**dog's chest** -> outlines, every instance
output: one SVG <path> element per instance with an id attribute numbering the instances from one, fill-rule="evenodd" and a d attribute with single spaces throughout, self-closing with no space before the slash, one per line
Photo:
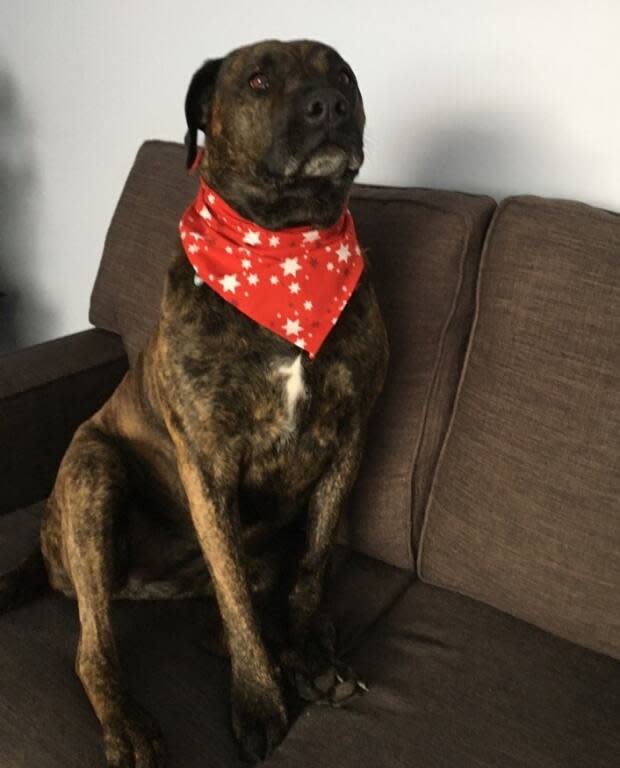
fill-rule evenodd
<path id="1" fill-rule="evenodd" d="M 298 406 L 308 395 L 304 378 L 304 373 L 302 365 L 302 357 L 300 353 L 292 362 L 286 362 L 275 365 L 276 373 L 281 379 L 283 415 L 283 419 L 279 421 L 279 426 L 281 437 L 285 438 L 295 432 L 297 427 Z"/>
<path id="2" fill-rule="evenodd" d="M 328 370 L 317 375 L 305 364 L 301 353 L 268 361 L 265 367 L 263 381 L 252 389 L 254 393 L 250 411 L 252 415 L 246 437 L 247 445 L 244 476 L 247 483 L 259 487 L 276 481 L 292 489 L 301 487 L 319 467 L 322 459 L 333 452 L 337 436 L 338 412 L 342 410 L 343 394 L 333 387 L 325 387 L 326 379 L 331 378 Z"/>
<path id="3" fill-rule="evenodd" d="M 255 381 L 249 389 L 251 399 L 250 408 L 251 418 L 248 427 L 248 437 L 252 452 L 258 454 L 268 451 L 277 452 L 287 445 L 293 444 L 299 439 L 302 421 L 313 395 L 310 382 L 304 369 L 301 353 L 285 357 L 279 356 L 267 361 L 259 381 Z"/>

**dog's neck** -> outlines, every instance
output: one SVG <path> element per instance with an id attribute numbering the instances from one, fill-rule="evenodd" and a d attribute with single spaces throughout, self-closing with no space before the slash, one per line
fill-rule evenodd
<path id="1" fill-rule="evenodd" d="M 200 175 L 209 187 L 213 189 L 236 211 L 245 218 L 269 230 L 280 230 L 298 226 L 307 226 L 319 228 L 329 228 L 338 221 L 346 207 L 353 179 L 349 176 L 337 180 L 312 178 L 290 181 L 255 175 L 249 178 L 239 176 L 229 170 L 224 172 L 204 158 L 200 168 Z"/>
<path id="2" fill-rule="evenodd" d="M 202 180 L 195 199 L 182 216 L 179 225 L 180 235 L 184 250 L 194 270 L 194 285 L 199 289 L 204 284 L 257 323 L 314 357 L 325 339 L 330 334 L 356 288 L 364 267 L 364 262 L 351 214 L 347 209 L 332 228 L 293 227 L 277 230 L 267 229 L 241 215 L 215 190 Z"/>

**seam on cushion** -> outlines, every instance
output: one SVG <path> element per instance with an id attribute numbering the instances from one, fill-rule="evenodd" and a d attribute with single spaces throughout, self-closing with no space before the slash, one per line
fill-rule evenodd
<path id="1" fill-rule="evenodd" d="M 453 301 L 440 340 L 428 396 L 425 400 L 421 427 L 415 452 L 415 457 L 412 467 L 411 478 L 412 488 L 411 492 L 412 504 L 412 550 L 415 550 L 413 539 L 416 529 L 414 514 L 416 506 L 415 487 L 415 469 L 421 448 L 425 441 L 426 437 L 428 413 L 436 395 L 437 381 L 444 362 L 445 346 L 449 331 L 461 302 L 465 271 L 465 266 L 469 252 L 474 228 L 474 219 L 472 214 L 468 214 L 464 217 L 468 226 L 463 250 L 459 262 L 459 279 L 453 297 Z M 490 227 L 492 218 L 498 206 L 495 201 L 489 198 L 494 204 L 494 209 L 488 217 L 485 229 L 485 235 Z M 439 452 L 430 472 L 433 478 L 439 462 Z M 458 386 L 457 382 L 450 415 L 455 406 Z M 425 522 L 426 506 L 420 511 L 423 518 L 422 526 Z M 440 440 L 440 450 L 447 433 L 447 427 L 446 432 Z M 481 256 L 477 266 L 476 280 L 481 264 Z M 473 331 L 473 317 L 470 329 L 470 336 Z M 417 554 L 421 554 L 419 546 Z M 482 244 L 486 238 L 482 237 Z"/>
<path id="2" fill-rule="evenodd" d="M 438 347 L 442 349 L 446 331 L 450 320 L 455 310 L 456 304 L 456 298 L 462 286 L 463 274 L 464 254 L 466 254 L 471 233 L 471 217 L 463 213 L 433 204 L 418 201 L 407 198 L 400 198 L 380 199 L 370 198 L 372 202 L 376 202 L 384 204 L 396 202 L 407 202 L 426 209 L 448 214 L 456 217 L 465 224 L 466 232 L 465 237 L 460 239 L 462 243 L 459 260 L 459 276 L 457 286 L 454 293 L 448 316 L 441 333 Z M 424 399 L 424 404 L 421 425 L 413 452 L 408 471 L 409 481 L 409 507 L 407 541 L 407 554 L 409 565 L 415 572 L 416 568 L 416 559 L 413 548 L 413 535 L 414 531 L 413 518 L 413 483 L 414 469 L 416 464 L 421 443 L 421 436 L 425 423 L 429 399 L 432 395 L 432 390 L 438 364 L 439 351 L 436 356 L 432 375 Z"/>
<path id="3" fill-rule="evenodd" d="M 434 500 L 434 491 L 452 433 L 453 426 L 469 364 L 471 353 L 476 339 L 478 323 L 480 314 L 481 289 L 488 253 L 497 231 L 497 222 L 507 208 L 514 203 L 514 198 L 510 198 L 501 203 L 497 208 L 489 225 L 482 249 L 476 282 L 475 299 L 475 309 L 468 343 L 457 387 L 452 410 L 446 431 L 436 464 L 427 501 L 425 505 L 423 515 L 424 519 L 420 539 L 417 562 L 417 572 L 421 579 L 425 580 L 423 564 L 426 536 L 430 517 L 429 513 L 431 505 Z"/>
<path id="4" fill-rule="evenodd" d="M 467 251 L 471 230 L 471 215 L 431 203 L 424 202 L 405 197 L 391 198 L 387 199 L 366 197 L 361 199 L 375 204 L 388 205 L 394 203 L 408 203 L 423 208 L 457 217 L 465 224 L 467 232 L 465 238 L 465 243 L 462 247 L 459 262 L 459 280 L 448 315 L 448 318 L 440 336 L 439 346 L 441 346 L 443 337 L 450 319 L 456 306 L 456 297 L 462 284 L 463 273 L 464 255 Z M 414 555 L 412 542 L 414 529 L 413 522 L 413 472 L 419 449 L 421 432 L 418 432 L 418 437 L 409 470 L 409 507 L 407 541 L 407 549 L 408 567 L 416 571 L 416 559 Z M 425 398 L 425 403 L 423 413 L 422 430 L 434 378 L 437 359 Z"/>
<path id="5" fill-rule="evenodd" d="M 462 240 L 462 245 L 459 260 L 459 271 L 458 280 L 453 292 L 451 305 L 441 332 L 434 363 L 432 375 L 424 401 L 421 423 L 413 453 L 409 472 L 410 492 L 410 513 L 411 517 L 410 536 L 410 548 L 412 553 L 414 565 L 417 559 L 413 554 L 414 550 L 413 539 L 415 528 L 413 519 L 415 503 L 415 492 L 414 485 L 415 469 L 426 429 L 430 402 L 434 396 L 440 363 L 443 357 L 448 328 L 454 316 L 464 280 L 464 269 L 465 259 L 469 249 L 472 230 L 470 217 L 462 216 L 466 226 L 466 232 Z"/>

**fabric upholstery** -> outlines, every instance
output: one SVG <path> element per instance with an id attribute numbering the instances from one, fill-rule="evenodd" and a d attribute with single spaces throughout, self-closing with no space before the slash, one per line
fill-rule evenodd
<path id="1" fill-rule="evenodd" d="M 41 344 L 3 356 L 0 368 L 0 449 L 0 513 L 40 500 L 50 492 L 61 458 L 77 426 L 98 409 L 113 391 L 127 368 L 127 360 L 119 336 L 100 330 L 90 330 Z"/>
<path id="2" fill-rule="evenodd" d="M 362 246 L 368 249 L 374 281 L 391 342 L 391 357 L 386 388 L 377 405 L 367 443 L 366 455 L 341 534 L 341 541 L 352 543 L 357 550 L 396 566 L 412 568 L 419 523 L 412 527 L 412 502 L 417 515 L 421 510 L 447 423 L 471 321 L 474 282 L 481 240 L 495 204 L 489 198 L 436 191 L 357 186 L 352 196 L 351 207 Z M 177 224 L 181 213 L 195 195 L 197 180 L 184 172 L 184 150 L 182 145 L 149 141 L 141 147 L 113 217 L 91 301 L 90 319 L 96 326 L 120 333 L 131 360 L 138 353 L 156 322 L 162 283 L 171 254 L 178 241 Z"/>
<path id="3" fill-rule="evenodd" d="M 558 638 L 488 606 L 452 592 L 417 582 L 364 638 L 348 658 L 369 687 L 369 693 L 338 710 L 313 706 L 299 719 L 264 768 L 358 768 L 362 766 L 388 766 L 392 768 L 586 768 L 616 768 L 620 751 L 620 662 Z"/>
<path id="4" fill-rule="evenodd" d="M 506 200 L 494 219 L 482 257 L 476 315 L 453 415 L 428 504 L 420 564 L 420 574 L 427 581 L 465 593 L 588 647 L 620 657 L 620 348 L 620 216 L 575 203 L 525 197 Z"/>
<path id="5" fill-rule="evenodd" d="M 219 635 L 217 613 L 213 601 L 189 600 L 183 601 L 121 602 L 113 604 L 113 618 L 121 661 L 130 692 L 161 722 L 169 752 L 169 768 L 228 768 L 245 765 L 239 761 L 229 728 L 229 668 L 214 638 Z M 0 617 L 0 766 L 14 768 L 76 768 L 102 764 L 100 729 L 73 668 L 79 629 L 76 603 L 57 594 L 51 594 Z M 412 578 L 412 573 L 340 550 L 336 558 L 326 597 L 335 619 L 342 648 L 349 647 L 398 598 Z M 41 504 L 0 517 L 0 572 L 15 566 L 37 542 L 41 511 Z"/>

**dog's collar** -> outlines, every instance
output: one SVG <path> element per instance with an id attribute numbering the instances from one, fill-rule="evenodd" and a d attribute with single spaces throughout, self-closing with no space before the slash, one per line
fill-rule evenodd
<path id="1" fill-rule="evenodd" d="M 194 281 L 198 287 L 205 283 L 244 314 L 314 357 L 346 306 L 359 280 L 364 264 L 350 211 L 346 209 L 336 224 L 329 228 L 319 229 L 303 226 L 274 231 L 263 228 L 242 217 L 202 180 L 196 198 L 183 215 L 179 224 L 181 239 L 186 254 L 196 273 Z"/>

